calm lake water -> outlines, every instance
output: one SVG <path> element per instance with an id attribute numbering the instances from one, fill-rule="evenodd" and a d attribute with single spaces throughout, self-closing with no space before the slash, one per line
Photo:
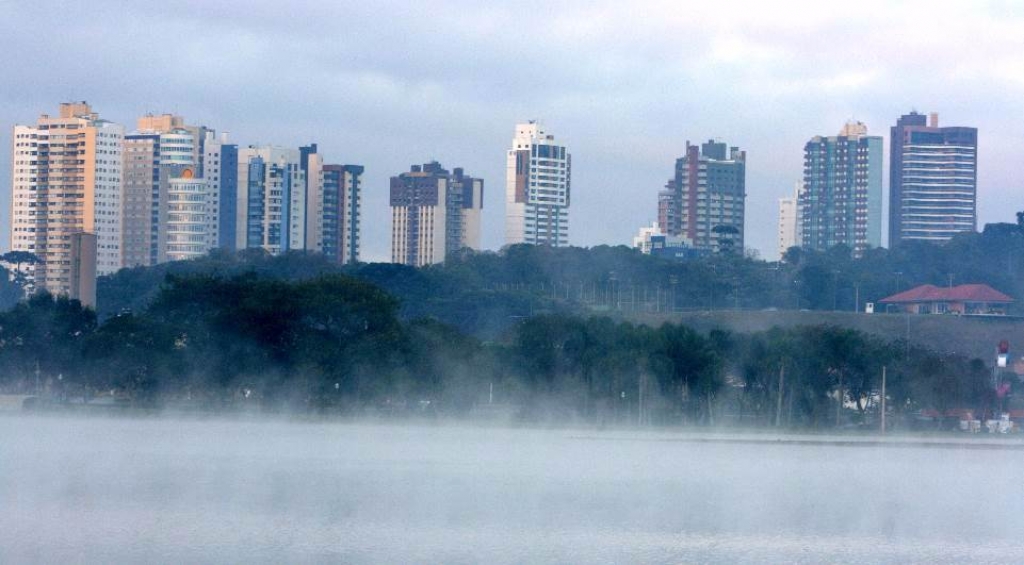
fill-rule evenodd
<path id="1" fill-rule="evenodd" d="M 957 447 L 900 447 L 694 442 L 690 436 L 660 433 L 396 426 L 252 421 L 182 421 L 155 419 L 0 417 L 0 562 L 5 563 L 723 563 L 1024 563 L 1024 451 L 1013 449 L 976 450 Z"/>

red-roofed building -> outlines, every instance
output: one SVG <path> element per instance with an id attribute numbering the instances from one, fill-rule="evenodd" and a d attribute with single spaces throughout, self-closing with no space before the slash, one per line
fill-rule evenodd
<path id="1" fill-rule="evenodd" d="M 939 287 L 932 285 L 924 285 L 890 296 L 879 301 L 887 306 L 887 311 L 894 311 L 921 314 L 995 315 L 1005 315 L 1008 307 L 1014 299 L 984 284 L 966 284 L 953 287 Z"/>

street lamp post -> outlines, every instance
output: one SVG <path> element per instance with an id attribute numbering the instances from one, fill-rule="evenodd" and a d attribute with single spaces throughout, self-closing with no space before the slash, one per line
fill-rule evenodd
<path id="1" fill-rule="evenodd" d="M 714 308 L 714 288 L 717 281 L 717 269 L 716 265 L 711 265 L 712 275 L 710 287 L 710 300 L 709 311 L 713 312 Z"/>
<path id="2" fill-rule="evenodd" d="M 837 311 L 837 298 L 838 284 L 838 280 L 839 270 L 832 270 L 833 280 L 833 311 Z"/>
<path id="3" fill-rule="evenodd" d="M 671 305 L 670 312 L 675 314 L 677 301 L 676 299 L 677 293 L 678 276 L 672 273 L 669 277 L 669 282 L 671 290 Z"/>

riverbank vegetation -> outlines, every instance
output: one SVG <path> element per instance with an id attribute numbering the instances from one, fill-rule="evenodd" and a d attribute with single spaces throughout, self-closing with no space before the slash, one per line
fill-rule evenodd
<path id="1" fill-rule="evenodd" d="M 439 316 L 409 315 L 428 308 L 399 298 L 384 288 L 422 283 L 434 290 L 428 274 L 393 266 L 361 266 L 390 282 L 378 284 L 344 274 L 309 271 L 302 277 L 272 276 L 255 269 L 237 273 L 215 272 L 167 275 L 146 305 L 101 318 L 75 301 L 39 294 L 0 315 L 0 389 L 9 393 L 34 393 L 54 404 L 103 398 L 120 405 L 155 409 L 289 411 L 361 415 L 370 414 L 487 417 L 499 412 L 526 422 L 575 421 L 599 424 L 710 425 L 730 423 L 812 429 L 871 425 L 878 413 L 883 366 L 887 373 L 887 397 L 893 416 L 911 417 L 923 410 L 971 409 L 979 413 L 1000 408 L 1008 396 L 996 397 L 991 370 L 981 361 L 878 338 L 850 329 L 831 326 L 806 326 L 749 333 L 701 332 L 674 323 L 653 327 L 557 310 L 503 319 L 502 331 L 468 332 Z M 440 290 L 429 307 L 438 308 L 446 295 Z M 509 307 L 503 299 L 491 303 L 498 309 Z M 255 266 L 273 263 L 261 258 Z"/>

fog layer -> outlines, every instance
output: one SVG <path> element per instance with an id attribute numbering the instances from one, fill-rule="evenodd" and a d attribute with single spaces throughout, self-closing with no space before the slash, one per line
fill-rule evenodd
<path id="1" fill-rule="evenodd" d="M 671 434 L 362 425 L 326 423 L 37 418 L 0 419 L 0 562 L 498 562 L 807 562 L 1024 561 L 1019 450 L 858 446 L 699 442 Z"/>

